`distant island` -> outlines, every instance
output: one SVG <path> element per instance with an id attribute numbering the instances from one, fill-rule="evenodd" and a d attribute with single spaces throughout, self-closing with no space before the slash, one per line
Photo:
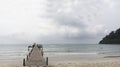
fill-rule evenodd
<path id="1" fill-rule="evenodd" d="M 108 36 L 107 34 L 99 43 L 100 44 L 120 44 L 120 28 L 115 31 L 110 32 Z"/>

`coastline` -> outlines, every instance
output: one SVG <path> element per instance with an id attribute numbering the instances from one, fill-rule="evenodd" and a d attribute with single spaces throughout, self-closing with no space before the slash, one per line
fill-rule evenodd
<path id="1" fill-rule="evenodd" d="M 92 59 L 84 59 L 72 60 L 74 59 L 69 60 L 61 59 L 63 60 L 59 60 L 55 59 L 57 60 L 51 60 L 53 59 L 49 60 L 49 63 L 50 67 L 120 67 L 120 57 L 108 57 L 110 58 L 106 58 Z M 8 60 L 10 61 L 0 61 L 0 67 L 23 67 L 22 64 L 22 60 L 10 60 L 12 61 Z"/>
<path id="2" fill-rule="evenodd" d="M 86 60 L 79 60 L 81 59 L 77 60 L 73 60 L 69 61 L 71 60 L 67 61 L 69 60 L 59 61 L 51 61 L 50 64 L 51 67 L 120 67 L 120 57 L 116 58 L 106 58 L 98 59 L 88 60 L 90 59 Z"/>
<path id="3" fill-rule="evenodd" d="M 91 45 L 87 44 L 89 45 L 69 45 L 71 46 L 65 45 L 46 45 L 44 49 L 45 50 L 44 53 L 44 57 L 48 57 L 50 67 L 120 67 L 120 56 L 119 47 L 120 45 Z M 23 67 L 23 58 L 25 58 L 27 54 L 27 50 L 25 46 L 12 46 L 6 45 L 8 46 L 4 46 L 5 48 L 1 47 L 1 50 L 2 48 L 0 55 L 1 53 L 0 62 L 0 67 Z M 7 47 L 11 49 L 8 50 L 4 49 L 6 48 Z"/>

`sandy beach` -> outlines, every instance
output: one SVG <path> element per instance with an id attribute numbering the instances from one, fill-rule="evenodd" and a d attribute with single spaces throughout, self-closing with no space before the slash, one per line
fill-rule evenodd
<path id="1" fill-rule="evenodd" d="M 58 61 L 60 60 L 56 61 L 49 61 L 49 63 L 50 67 L 120 67 L 120 57 L 116 57 L 118 58 L 105 58 L 99 59 L 85 60 L 70 60 Z M 16 61 L 1 61 L 0 63 L 0 67 L 24 67 L 22 65 L 22 61 L 18 60 L 14 60 Z"/>
<path id="2" fill-rule="evenodd" d="M 22 65 L 22 61 L 18 60 L 12 61 L 14 60 L 9 61 L 11 60 L 7 61 L 0 61 L 0 67 L 24 67 Z"/>
<path id="3" fill-rule="evenodd" d="M 92 46 L 87 45 L 83 46 L 84 45 L 76 45 L 76 47 L 73 46 L 75 45 L 68 46 L 70 47 L 66 46 L 67 47 L 63 46 L 59 46 L 53 45 L 51 48 L 48 44 L 47 47 L 48 48 L 44 47 L 46 48 L 44 49 L 49 49 L 45 51 L 44 56 L 44 57 L 48 57 L 49 59 L 49 63 L 50 67 L 120 67 L 120 61 L 119 46 L 116 45 L 112 46 L 110 45 L 106 46 L 102 46 L 100 44 L 98 48 L 98 45 L 90 45 Z M 11 47 L 11 49 L 7 50 L 6 49 L 2 51 L 1 49 L 0 63 L 0 67 L 23 67 L 23 58 L 26 58 L 27 52 L 27 48 L 25 51 L 25 48 L 26 46 L 9 46 L 9 48 Z M 72 48 L 73 49 L 68 51 L 68 47 L 70 49 L 72 46 Z M 76 48 L 80 48 L 81 49 L 76 49 Z M 84 48 L 89 48 L 89 50 L 87 49 Z M 113 50 L 114 47 L 114 50 L 117 50 L 115 51 L 113 51 Z M 6 46 L 5 46 L 3 47 L 8 47 Z M 99 48 L 103 47 L 102 48 L 102 49 Z M 60 49 L 63 48 L 65 49 Z M 56 47 L 53 47 L 54 46 Z M 2 47 L 1 48 L 2 50 Z M 53 49 L 54 48 L 56 49 Z"/>
<path id="4" fill-rule="evenodd" d="M 80 60 L 74 61 L 76 60 L 71 61 L 73 60 L 69 61 L 53 61 L 49 63 L 51 67 L 120 67 L 120 58 L 102 58 L 104 59 L 100 59 L 86 60 Z"/>

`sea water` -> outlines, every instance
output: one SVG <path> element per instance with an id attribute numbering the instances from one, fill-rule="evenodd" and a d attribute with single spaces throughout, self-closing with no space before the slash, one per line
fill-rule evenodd
<path id="1" fill-rule="evenodd" d="M 102 58 L 106 56 L 120 56 L 120 45 L 116 45 L 102 44 L 104 45 L 96 44 L 43 44 L 44 52 L 44 56 L 47 57 L 54 59 L 54 58 L 61 59 L 61 58 L 64 59 L 87 59 L 98 58 Z M 2 45 L 1 43 L 0 47 L 1 45 L 0 50 L 0 58 L 1 62 L 3 59 L 3 61 L 8 60 L 6 61 L 11 60 L 23 60 L 21 59 L 25 58 L 28 53 L 28 46 L 30 45 L 24 44 L 10 44 Z"/>

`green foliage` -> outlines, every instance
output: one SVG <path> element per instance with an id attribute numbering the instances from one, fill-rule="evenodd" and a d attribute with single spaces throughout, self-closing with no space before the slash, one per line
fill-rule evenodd
<path id="1" fill-rule="evenodd" d="M 120 28 L 115 31 L 110 32 L 108 36 L 107 34 L 99 43 L 100 44 L 120 44 Z"/>

